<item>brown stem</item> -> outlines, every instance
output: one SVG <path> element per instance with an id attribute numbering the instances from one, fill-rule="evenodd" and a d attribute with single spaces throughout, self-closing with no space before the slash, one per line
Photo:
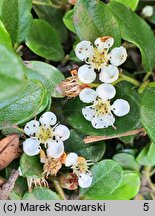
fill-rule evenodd
<path id="1" fill-rule="evenodd" d="M 6 183 L 1 187 L 0 188 L 0 200 L 4 200 L 8 199 L 9 196 L 11 192 L 14 187 L 16 181 L 19 175 L 19 172 L 17 170 L 13 170 L 11 175 L 7 182 L 8 183 Z"/>
<path id="2" fill-rule="evenodd" d="M 145 132 L 145 129 L 144 128 L 140 128 L 140 129 L 135 130 L 120 134 L 113 136 L 88 136 L 85 138 L 83 140 L 85 144 L 89 144 L 89 143 L 101 141 L 111 139 L 122 137 L 133 135 L 140 134 L 138 133 Z"/>

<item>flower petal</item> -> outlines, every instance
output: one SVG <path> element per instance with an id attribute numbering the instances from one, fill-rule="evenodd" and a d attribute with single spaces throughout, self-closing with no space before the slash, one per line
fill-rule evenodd
<path id="1" fill-rule="evenodd" d="M 39 122 L 35 120 L 32 120 L 26 124 L 24 128 L 25 135 L 26 133 L 28 136 L 32 136 L 38 131 L 39 127 Z"/>
<path id="2" fill-rule="evenodd" d="M 84 116 L 86 120 L 91 121 L 95 115 L 95 112 L 93 108 L 91 107 L 93 106 L 84 106 L 86 107 L 82 108 L 82 113 Z"/>
<path id="3" fill-rule="evenodd" d="M 101 85 L 97 87 L 96 91 L 98 96 L 105 101 L 109 100 L 107 99 L 112 99 L 115 95 L 116 94 L 116 90 L 113 85 L 109 84 L 101 84 Z"/>
<path id="4" fill-rule="evenodd" d="M 107 36 L 105 37 L 100 37 L 96 39 L 94 43 L 97 48 L 97 50 L 101 53 L 106 49 L 108 49 L 113 46 L 114 42 L 114 38 L 112 37 Z"/>
<path id="5" fill-rule="evenodd" d="M 96 73 L 95 73 L 93 68 L 91 66 L 87 65 L 84 65 L 80 67 L 78 71 L 78 77 L 81 82 L 84 83 L 88 84 L 93 82 L 96 78 Z"/>
<path id="6" fill-rule="evenodd" d="M 117 67 L 112 65 L 108 65 L 108 66 L 103 65 L 101 69 L 101 73 L 99 75 L 99 79 L 103 82 L 107 83 L 111 83 L 117 80 L 119 76 L 119 71 Z"/>
<path id="7" fill-rule="evenodd" d="M 65 163 L 65 166 L 69 167 L 70 166 L 76 165 L 78 159 L 78 155 L 75 153 L 71 153 L 67 155 Z"/>
<path id="8" fill-rule="evenodd" d="M 117 99 L 112 105 L 111 107 L 113 112 L 116 116 L 120 116 L 120 117 L 125 115 L 129 113 L 130 109 L 130 107 L 129 103 L 125 100 L 121 99 Z"/>
<path id="9" fill-rule="evenodd" d="M 40 118 L 39 120 L 41 124 L 47 127 L 49 127 L 51 125 L 55 125 L 57 120 L 57 119 L 56 115 L 52 112 L 45 112 Z"/>
<path id="10" fill-rule="evenodd" d="M 111 114 L 104 114 L 106 115 L 101 115 L 97 116 L 94 118 L 93 118 L 91 122 L 93 127 L 97 129 L 106 128 L 110 126 L 113 126 L 115 121 L 115 119 L 113 115 Z"/>
<path id="11" fill-rule="evenodd" d="M 56 139 L 59 140 L 65 141 L 66 140 L 70 137 L 70 130 L 64 125 L 60 124 L 55 128 L 54 132 Z"/>
<path id="12" fill-rule="evenodd" d="M 90 103 L 94 101 L 95 101 L 95 100 L 97 96 L 96 91 L 90 88 L 85 88 L 80 92 L 79 96 L 80 100 L 85 103 Z"/>
<path id="13" fill-rule="evenodd" d="M 81 173 L 78 179 L 79 186 L 82 188 L 86 188 L 90 187 L 90 186 L 92 183 L 92 175 L 83 173 Z"/>
<path id="14" fill-rule="evenodd" d="M 64 145 L 62 141 L 59 141 L 59 142 L 55 140 L 49 140 L 48 142 L 47 155 L 50 157 L 54 158 L 58 158 L 62 156 L 64 152 Z"/>
<path id="15" fill-rule="evenodd" d="M 127 52 L 125 48 L 121 46 L 122 47 L 117 47 L 113 49 L 112 50 L 109 54 L 108 56 L 110 61 L 112 65 L 117 66 L 118 66 L 122 64 L 126 61 L 127 57 Z"/>
<path id="16" fill-rule="evenodd" d="M 23 143 L 23 150 L 25 153 L 26 154 L 30 156 L 34 156 L 38 154 L 39 154 L 40 150 L 40 143 L 37 139 L 29 138 L 30 139 L 26 139 Z"/>
<path id="17" fill-rule="evenodd" d="M 76 45 L 75 52 L 76 55 L 80 60 L 89 62 L 89 58 L 90 59 L 92 58 L 94 53 L 94 49 L 91 43 L 92 42 L 86 41 L 82 41 Z"/>

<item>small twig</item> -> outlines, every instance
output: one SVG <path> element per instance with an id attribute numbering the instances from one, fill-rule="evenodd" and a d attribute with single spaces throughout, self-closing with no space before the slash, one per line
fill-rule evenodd
<path id="1" fill-rule="evenodd" d="M 89 143 L 101 141 L 111 139 L 122 137 L 133 135 L 140 134 L 138 133 L 145 132 L 145 129 L 144 128 L 140 128 L 140 129 L 135 130 L 120 134 L 113 136 L 88 136 L 85 138 L 83 140 L 85 144 L 89 144 Z"/>
<path id="2" fill-rule="evenodd" d="M 10 177 L 7 182 L 7 183 L 4 184 L 0 189 L 0 200 L 4 200 L 8 199 L 9 196 L 11 192 L 14 187 L 16 181 L 19 175 L 19 172 L 17 170 L 13 170 Z"/>

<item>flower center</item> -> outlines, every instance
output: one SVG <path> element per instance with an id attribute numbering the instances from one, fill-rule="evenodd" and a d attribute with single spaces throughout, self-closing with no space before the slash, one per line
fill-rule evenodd
<path id="1" fill-rule="evenodd" d="M 80 173 L 86 173 L 87 172 L 89 167 L 88 168 L 87 160 L 86 162 L 85 158 L 81 157 L 78 157 L 78 161 L 76 165 L 73 166 L 73 172 L 78 175 Z"/>
<path id="2" fill-rule="evenodd" d="M 94 48 L 94 54 L 92 59 L 91 60 L 92 65 L 94 65 L 96 69 L 100 69 L 100 68 L 102 64 L 107 62 L 108 61 L 107 56 L 107 52 L 106 51 L 102 53 L 97 50 L 97 48 Z"/>
<path id="3" fill-rule="evenodd" d="M 95 110 L 96 114 L 97 115 L 101 115 L 102 113 L 102 115 L 111 113 L 110 105 L 110 101 L 106 100 L 108 101 L 103 101 L 102 99 L 98 99 L 93 106 Z"/>
<path id="4" fill-rule="evenodd" d="M 47 128 L 43 126 L 40 126 L 38 132 L 36 133 L 36 137 L 40 142 L 41 143 L 45 144 L 49 138 L 50 139 L 53 138 L 54 134 L 54 133 L 51 127 Z"/>

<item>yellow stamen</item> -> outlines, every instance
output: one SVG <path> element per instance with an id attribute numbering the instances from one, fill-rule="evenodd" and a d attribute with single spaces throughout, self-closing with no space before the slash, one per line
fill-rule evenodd
<path id="1" fill-rule="evenodd" d="M 110 114 L 111 112 L 110 105 L 110 101 L 103 101 L 102 99 L 98 99 L 93 106 L 93 107 L 95 110 L 97 115 L 104 114 L 102 115 L 106 114 Z"/>
<path id="2" fill-rule="evenodd" d="M 41 143 L 45 144 L 49 138 L 50 139 L 53 138 L 54 134 L 54 133 L 51 127 L 45 128 L 47 127 L 41 126 L 40 126 L 39 130 L 36 134 L 36 137 L 40 142 Z"/>

